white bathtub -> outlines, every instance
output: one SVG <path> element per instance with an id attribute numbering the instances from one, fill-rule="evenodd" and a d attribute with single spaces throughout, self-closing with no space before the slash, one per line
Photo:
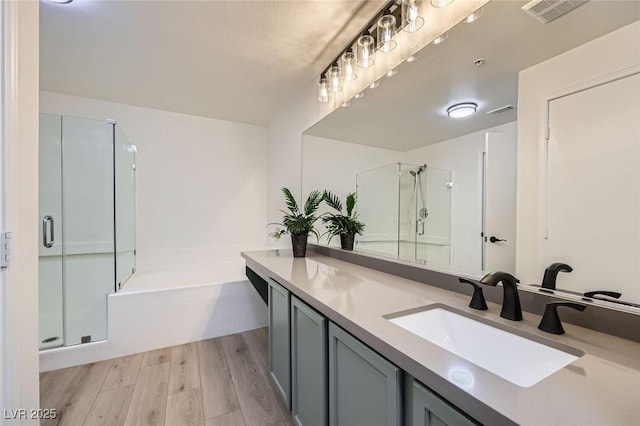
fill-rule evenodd
<path id="1" fill-rule="evenodd" d="M 119 292 L 108 296 L 107 340 L 98 342 L 48 350 L 40 353 L 40 370 L 46 371 L 93 362 L 150 350 L 231 334 L 262 327 L 267 325 L 267 307 L 246 277 L 244 261 L 228 261 L 161 269 L 139 270 L 125 283 Z"/>
<path id="2" fill-rule="evenodd" d="M 243 281 L 247 280 L 245 273 L 245 265 L 244 261 L 230 261 L 228 262 L 218 262 L 207 265 L 199 265 L 175 267 L 170 269 L 165 268 L 161 269 L 141 270 L 132 275 L 125 283 L 119 293 L 128 293 L 146 291 L 154 291 L 199 286 Z"/>

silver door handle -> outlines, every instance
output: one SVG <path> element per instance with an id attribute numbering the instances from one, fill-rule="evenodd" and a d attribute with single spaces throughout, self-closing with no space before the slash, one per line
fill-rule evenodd
<path id="1" fill-rule="evenodd" d="M 42 233 L 43 231 L 43 246 L 46 248 L 50 248 L 54 245 L 55 241 L 54 226 L 54 219 L 48 215 L 43 218 Z M 50 235 L 50 238 L 47 237 Z"/>

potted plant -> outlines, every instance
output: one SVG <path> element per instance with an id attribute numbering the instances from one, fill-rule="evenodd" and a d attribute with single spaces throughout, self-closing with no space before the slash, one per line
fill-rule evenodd
<path id="1" fill-rule="evenodd" d="M 305 257 L 308 234 L 312 233 L 319 239 L 319 235 L 315 227 L 315 223 L 319 218 L 315 214 L 324 198 L 324 194 L 316 190 L 312 191 L 307 198 L 302 211 L 291 192 L 288 188 L 280 188 L 284 194 L 288 211 L 281 210 L 284 214 L 281 225 L 286 229 L 276 231 L 270 234 L 272 237 L 277 238 L 286 233 L 291 234 L 293 253 L 294 257 Z"/>
<path id="2" fill-rule="evenodd" d="M 357 219 L 358 217 L 354 210 L 358 196 L 354 193 L 347 194 L 346 199 L 346 215 L 342 214 L 343 208 L 342 204 L 338 196 L 330 192 L 325 190 L 323 196 L 328 206 L 338 211 L 338 213 L 327 213 L 323 215 L 322 220 L 328 231 L 324 234 L 329 234 L 328 242 L 330 242 L 333 236 L 339 235 L 341 240 L 341 248 L 347 250 L 353 250 L 355 235 L 357 234 L 361 235 L 366 225 Z"/>

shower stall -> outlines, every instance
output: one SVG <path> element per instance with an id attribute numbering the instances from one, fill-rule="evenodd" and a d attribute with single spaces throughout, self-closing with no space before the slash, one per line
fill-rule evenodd
<path id="1" fill-rule="evenodd" d="M 135 229 L 135 146 L 131 145 L 113 120 L 98 120 L 46 114 L 40 114 L 39 167 L 39 286 L 40 350 L 104 340 L 107 336 L 107 295 L 117 290 L 135 271 L 136 260 Z"/>
<path id="2" fill-rule="evenodd" d="M 420 166 L 402 163 L 396 163 L 372 169 L 357 172 L 358 215 L 366 225 L 365 233 L 357 240 L 357 250 L 441 267 L 449 267 L 452 261 L 451 226 L 451 194 L 453 183 L 450 171 L 430 167 L 425 164 Z"/>

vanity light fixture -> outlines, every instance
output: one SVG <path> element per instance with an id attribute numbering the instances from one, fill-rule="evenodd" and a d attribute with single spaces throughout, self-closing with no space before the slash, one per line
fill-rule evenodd
<path id="1" fill-rule="evenodd" d="M 413 32 L 417 31 L 423 27 L 424 23 L 424 18 L 420 15 L 420 11 L 422 4 L 422 0 L 402 0 L 401 7 L 401 24 L 403 30 L 409 32 Z"/>
<path id="2" fill-rule="evenodd" d="M 377 27 L 377 37 L 378 43 L 377 50 L 384 52 L 389 52 L 393 50 L 397 47 L 397 42 L 393 38 L 396 33 L 396 20 L 395 16 L 391 15 L 384 15 L 378 20 Z"/>
<path id="3" fill-rule="evenodd" d="M 364 97 L 365 96 L 364 92 L 360 92 L 355 95 L 354 94 L 354 99 L 360 99 Z"/>
<path id="4" fill-rule="evenodd" d="M 471 23 L 476 21 L 477 20 L 481 17 L 483 13 L 483 9 L 481 8 L 480 8 L 466 17 L 462 22 L 465 23 Z"/>
<path id="5" fill-rule="evenodd" d="M 390 78 L 391 77 L 395 76 L 398 72 L 396 69 L 393 69 L 391 70 L 386 73 L 386 77 Z"/>
<path id="6" fill-rule="evenodd" d="M 462 118 L 467 117 L 473 114 L 477 111 L 477 103 L 466 102 L 468 103 L 461 103 L 453 105 L 447 108 L 447 113 L 449 117 L 454 118 Z"/>
<path id="7" fill-rule="evenodd" d="M 410 63 L 416 61 L 418 59 L 418 55 L 414 54 L 406 58 L 405 62 Z"/>
<path id="8" fill-rule="evenodd" d="M 448 37 L 448 33 L 444 32 L 446 33 L 444 33 L 437 37 L 433 40 L 433 44 L 436 45 L 440 44 L 445 41 Z"/>
<path id="9" fill-rule="evenodd" d="M 345 85 L 357 78 L 357 67 L 368 68 L 374 65 L 377 51 L 390 52 L 398 46 L 399 41 L 395 40 L 399 26 L 408 33 L 415 32 L 424 26 L 425 19 L 422 15 L 424 0 L 389 0 L 369 22 L 364 26 L 364 30 L 349 42 L 344 50 L 321 72 L 318 84 L 318 101 L 323 103 L 329 101 L 333 94 L 341 91 Z M 369 84 L 369 88 L 374 88 L 381 84 L 379 80 Z M 392 69 L 386 76 L 394 76 L 396 71 Z M 415 55 L 408 58 L 409 63 L 415 59 Z"/>
<path id="10" fill-rule="evenodd" d="M 318 101 L 322 103 L 327 103 L 329 100 L 329 87 L 328 80 L 325 78 L 321 78 L 318 83 Z"/>
<path id="11" fill-rule="evenodd" d="M 351 104 L 350 100 L 348 101 L 346 101 L 341 104 L 341 107 L 344 108 L 349 107 Z"/>
<path id="12" fill-rule="evenodd" d="M 431 5 L 437 8 L 443 8 L 448 6 L 453 3 L 454 0 L 430 0 Z"/>

